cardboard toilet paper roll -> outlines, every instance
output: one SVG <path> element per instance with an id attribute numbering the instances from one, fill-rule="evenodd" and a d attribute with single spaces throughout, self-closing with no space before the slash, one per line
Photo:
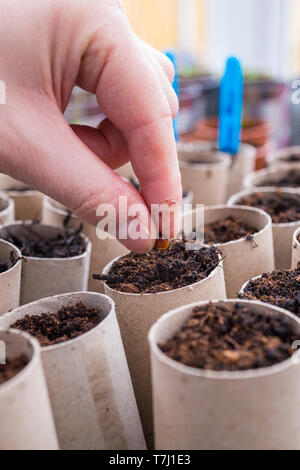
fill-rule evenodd
<path id="1" fill-rule="evenodd" d="M 270 152 L 267 156 L 267 160 L 268 166 L 272 166 L 284 163 L 287 164 L 293 164 L 297 162 L 297 160 L 300 164 L 300 146 L 293 146 L 289 147 L 274 151 L 275 152 Z"/>
<path id="2" fill-rule="evenodd" d="M 228 187 L 227 197 L 229 197 L 233 194 L 242 190 L 243 188 L 243 181 L 246 176 L 255 170 L 256 155 L 257 151 L 254 147 L 248 144 L 241 143 L 239 151 L 236 155 L 230 157 L 232 161 L 231 168 L 231 173 L 229 182 Z"/>
<path id="3" fill-rule="evenodd" d="M 8 195 L 3 192 L 0 192 L 0 225 L 2 224 L 11 222 L 15 220 L 15 204 L 13 200 Z"/>
<path id="4" fill-rule="evenodd" d="M 268 187 L 272 187 L 268 183 L 268 181 L 279 181 L 288 176 L 292 172 L 299 175 L 300 179 L 300 160 L 298 164 L 288 164 L 290 165 L 282 164 L 278 165 L 252 173 L 245 177 L 244 182 L 245 189 L 257 187 L 255 188 Z M 292 188 L 287 185 L 287 189 L 299 191 L 300 187 L 296 188 Z M 279 186 L 285 189 L 284 183 Z"/>
<path id="5" fill-rule="evenodd" d="M 80 290 L 87 290 L 90 263 L 91 243 L 84 235 L 80 235 L 84 238 L 85 250 L 81 255 L 67 258 L 43 258 L 23 256 L 23 260 L 21 280 L 21 284 L 20 305 L 24 304 L 40 298 L 67 292 L 72 292 Z M 46 239 L 53 238 L 64 231 L 63 229 L 42 224 L 35 224 L 32 229 L 34 233 Z M 26 222 L 17 222 L 0 226 L 0 237 L 6 238 L 9 232 L 16 235 L 22 234 L 24 225 L 30 227 L 32 223 L 28 221 Z"/>
<path id="6" fill-rule="evenodd" d="M 292 256 L 292 269 L 296 269 L 298 266 L 300 262 L 300 228 L 298 228 L 295 232 L 293 237 Z"/>
<path id="7" fill-rule="evenodd" d="M 242 285 L 246 280 L 263 272 L 270 272 L 274 270 L 274 254 L 271 217 L 263 211 L 255 208 L 244 206 L 233 206 L 229 207 L 223 206 L 207 206 L 204 212 L 204 221 L 205 225 L 213 223 L 231 216 L 242 220 L 248 226 L 258 230 L 249 239 L 243 238 L 225 243 L 218 243 L 214 244 L 221 252 L 223 256 L 223 261 L 227 298 L 235 298 L 239 292 Z"/>
<path id="8" fill-rule="evenodd" d="M 177 148 L 183 187 L 192 191 L 194 196 L 194 203 L 211 205 L 216 204 L 223 204 L 226 200 L 228 183 L 230 175 L 230 170 L 231 160 L 229 155 L 212 149 L 211 143 L 201 142 L 187 142 L 185 143 L 178 143 Z M 191 164 L 190 161 L 200 161 L 204 163 Z"/>
<path id="9" fill-rule="evenodd" d="M 39 315 L 43 313 L 56 313 L 62 306 L 73 305 L 80 301 L 86 305 L 98 307 L 105 317 L 100 323 L 89 331 L 71 340 L 42 348 L 42 357 L 60 448 L 67 450 L 141 450 L 146 449 L 143 434 L 119 329 L 112 300 L 102 294 L 85 292 L 76 292 L 42 299 L 19 308 L 1 317 L 0 322 L 0 328 L 7 328 L 26 315 Z"/>
<path id="10" fill-rule="evenodd" d="M 104 284 L 105 293 L 114 300 L 116 307 L 116 311 L 126 354 L 131 375 L 136 398 L 147 443 L 151 446 L 153 429 L 152 420 L 151 386 L 149 349 L 147 341 L 147 335 L 150 328 L 153 324 L 164 312 L 181 305 L 201 299 L 225 299 L 226 295 L 222 262 L 219 256 L 220 261 L 219 265 L 214 269 L 208 277 L 194 284 L 181 288 L 175 290 L 150 294 L 136 294 L 121 292 L 111 288 L 106 284 Z M 108 264 L 103 270 L 103 274 L 108 274 L 112 266 L 117 259 L 115 259 Z"/>
<path id="11" fill-rule="evenodd" d="M 198 302 L 172 311 L 162 316 L 150 330 L 149 339 L 151 355 L 155 437 L 156 449 L 209 450 L 246 450 L 300 449 L 300 410 L 298 405 L 300 390 L 300 366 L 293 357 L 281 363 L 268 367 L 243 371 L 218 371 L 198 369 L 184 365 L 169 358 L 159 349 L 158 344 L 162 344 L 176 333 L 191 314 L 194 306 L 206 304 L 204 302 Z M 250 307 L 254 311 L 262 314 L 279 313 L 287 317 L 300 337 L 300 322 L 297 317 L 284 310 L 258 302 L 238 300 Z M 227 303 L 234 304 L 235 300 L 226 300 Z"/>
<path id="12" fill-rule="evenodd" d="M 83 223 L 83 233 L 88 237 L 92 244 L 91 258 L 88 285 L 88 290 L 96 292 L 104 292 L 103 287 L 99 281 L 95 281 L 92 277 L 93 274 L 101 273 L 107 263 L 116 257 L 129 252 L 117 239 L 98 239 L 96 232 L 96 227 L 89 224 Z M 67 227 L 77 229 L 82 222 L 76 217 L 72 215 L 68 216 L 68 213 L 64 206 L 53 200 L 45 196 L 43 202 L 43 215 L 42 219 L 43 223 L 59 227 L 63 227 L 66 216 L 68 219 Z"/>
<path id="13" fill-rule="evenodd" d="M 42 204 L 43 194 L 36 190 L 30 189 L 23 183 L 10 177 L 10 176 L 4 174 L 0 174 L 0 190 L 6 193 L 10 198 L 14 200 L 15 206 L 15 220 L 36 220 L 41 217 L 42 209 Z"/>
<path id="14" fill-rule="evenodd" d="M 12 359 L 21 355 L 25 355 L 29 362 L 20 372 L 9 380 L 0 385 L 0 411 L 1 415 L 0 428 L 0 446 L 1 450 L 58 450 L 58 445 L 54 423 L 47 390 L 40 354 L 40 347 L 37 341 L 29 335 L 16 330 L 10 330 L 6 331 L 0 330 L 0 340 L 6 351 L 6 361 Z"/>
<path id="15" fill-rule="evenodd" d="M 273 241 L 274 246 L 275 266 L 276 269 L 290 269 L 292 252 L 292 241 L 294 232 L 300 225 L 300 220 L 289 223 L 280 223 L 278 224 L 272 223 Z M 239 205 L 239 201 L 250 194 L 259 192 L 269 194 L 276 192 L 275 188 L 254 188 L 252 189 L 248 189 L 234 195 L 228 200 L 227 204 L 228 206 Z M 280 193 L 283 195 L 290 195 L 300 201 L 300 194 L 290 189 L 285 189 Z"/>
<path id="16" fill-rule="evenodd" d="M 21 253 L 18 248 L 6 241 L 0 239 L 0 263 L 6 263 L 9 269 L 1 273 L 0 274 L 0 315 L 19 306 L 20 302 L 21 271 L 22 266 Z"/>

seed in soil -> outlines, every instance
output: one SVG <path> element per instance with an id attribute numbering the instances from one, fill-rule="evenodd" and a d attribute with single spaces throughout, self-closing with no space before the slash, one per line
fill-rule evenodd
<path id="1" fill-rule="evenodd" d="M 286 309 L 300 317 L 300 268 L 293 270 L 278 270 L 271 273 L 264 273 L 261 277 L 249 281 L 243 293 L 239 294 L 240 299 L 241 298 L 252 300 L 258 300 Z"/>
<path id="2" fill-rule="evenodd" d="M 299 171 L 292 170 L 287 173 L 287 175 L 281 178 L 277 179 L 273 179 L 271 178 L 266 180 L 262 183 L 258 184 L 258 186 L 265 186 L 284 187 L 288 187 L 295 188 L 300 187 L 300 171 Z"/>
<path id="3" fill-rule="evenodd" d="M 172 290 L 193 284 L 207 277 L 219 264 L 219 251 L 214 247 L 202 247 L 196 250 L 186 250 L 186 243 L 194 243 L 194 241 L 186 240 L 181 241 L 171 240 L 167 249 L 160 250 L 155 248 L 149 252 L 141 254 L 135 253 L 130 253 L 118 259 L 113 265 L 108 275 L 93 275 L 94 279 L 102 280 L 106 282 L 108 286 L 121 292 L 134 293 L 154 293 Z"/>
<path id="4" fill-rule="evenodd" d="M 288 223 L 300 220 L 300 195 L 294 194 L 289 195 L 278 190 L 271 193 L 255 192 L 243 197 L 239 200 L 238 204 L 260 208 L 266 212 L 271 216 L 273 223 L 277 224 L 280 223 Z"/>
<path id="5" fill-rule="evenodd" d="M 39 315 L 27 315 L 15 323 L 11 328 L 16 328 L 26 332 L 37 338 L 42 347 L 61 343 L 77 337 L 89 331 L 101 322 L 105 317 L 103 313 L 96 307 L 86 305 L 82 302 L 78 302 L 74 305 L 70 306 L 63 306 L 55 313 L 43 313 Z"/>
<path id="6" fill-rule="evenodd" d="M 85 244 L 84 240 L 80 234 L 81 228 L 75 231 L 73 230 L 66 230 L 60 233 L 55 237 L 47 239 L 40 236 L 34 229 L 35 224 L 34 223 L 30 225 L 20 225 L 19 233 L 15 234 L 6 227 L 6 234 L 2 234 L 2 238 L 12 243 L 19 248 L 24 257 L 53 258 L 67 258 L 82 255 L 85 250 Z"/>
<path id="7" fill-rule="evenodd" d="M 295 351 L 292 347 L 293 342 L 298 338 L 288 318 L 280 314 L 264 314 L 255 312 L 251 307 L 240 302 L 233 304 L 218 302 L 195 307 L 191 315 L 184 323 L 180 330 L 170 339 L 163 344 L 159 344 L 160 349 L 170 358 L 185 365 L 200 369 L 222 371 L 246 370 L 272 366 L 289 358 Z"/>
<path id="8" fill-rule="evenodd" d="M 22 354 L 6 360 L 6 364 L 0 364 L 0 385 L 5 382 L 12 378 L 16 375 L 27 365 L 29 361 L 25 354 Z"/>
<path id="9" fill-rule="evenodd" d="M 205 225 L 205 230 L 204 234 L 205 238 L 205 243 L 226 243 L 243 238 L 246 238 L 258 232 L 257 230 L 245 223 L 238 217 L 229 216 L 229 217 L 219 220 L 210 224 Z"/>

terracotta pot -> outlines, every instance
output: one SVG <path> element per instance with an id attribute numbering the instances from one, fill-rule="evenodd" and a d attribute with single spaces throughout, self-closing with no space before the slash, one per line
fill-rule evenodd
<path id="1" fill-rule="evenodd" d="M 9 380 L 0 385 L 0 410 L 1 414 L 0 433 L 0 446 L 1 450 L 58 450 L 58 445 L 54 423 L 47 390 L 41 359 L 40 347 L 37 341 L 29 335 L 16 330 L 0 331 L 0 338 L 1 344 L 5 344 L 6 354 L 6 359 L 11 359 L 22 354 L 26 356 L 29 362 L 19 373 Z"/>
<path id="2" fill-rule="evenodd" d="M 222 252 L 226 288 L 227 298 L 235 298 L 239 292 L 242 285 L 246 280 L 263 272 L 272 272 L 274 269 L 274 255 L 272 231 L 272 221 L 270 216 L 263 211 L 251 207 L 241 206 L 233 206 L 229 207 L 223 206 L 211 206 L 205 208 L 204 215 L 205 226 L 231 216 L 241 219 L 245 223 L 249 226 L 257 229 L 257 233 L 253 234 L 251 240 L 243 238 L 225 243 L 219 243 L 213 244 Z"/>
<path id="3" fill-rule="evenodd" d="M 251 144 L 256 147 L 259 147 L 263 145 L 268 141 L 271 134 L 271 128 L 268 122 L 258 119 L 247 117 L 243 121 L 242 133 L 241 138 L 242 142 Z M 194 135 L 198 138 L 202 140 L 212 140 L 216 141 L 218 137 L 218 117 L 211 117 L 200 121 L 196 123 L 194 131 Z"/>
<path id="4" fill-rule="evenodd" d="M 0 174 L 0 190 L 6 193 L 10 198 L 14 200 L 15 206 L 15 220 L 36 220 L 40 218 L 42 211 L 42 203 L 43 195 L 38 191 L 30 189 L 23 183 L 12 178 L 4 174 Z M 14 190 L 12 190 L 9 188 L 13 188 Z M 14 189 L 20 189 L 19 191 Z"/>
<path id="5" fill-rule="evenodd" d="M 0 274 L 0 315 L 9 311 L 14 308 L 18 307 L 20 303 L 21 270 L 22 266 L 21 253 L 17 247 L 6 241 L 0 240 L 0 263 L 7 263 L 9 268 L 8 270 Z M 12 256 L 17 261 L 12 267 Z"/>
<path id="6" fill-rule="evenodd" d="M 151 294 L 136 294 L 121 292 L 111 288 L 106 284 L 104 285 L 105 293 L 113 299 L 116 305 L 116 311 L 133 384 L 144 431 L 147 443 L 151 446 L 153 436 L 152 419 L 151 385 L 150 374 L 150 360 L 147 339 L 147 335 L 150 328 L 153 324 L 164 312 L 181 305 L 201 299 L 226 298 L 225 284 L 221 258 L 220 263 L 208 277 L 194 284 L 175 290 Z M 117 259 L 115 259 L 104 268 L 103 274 L 108 274 L 112 266 Z"/>
<path id="7" fill-rule="evenodd" d="M 88 237 L 92 244 L 91 258 L 88 285 L 88 290 L 96 292 L 104 292 L 101 284 L 92 278 L 93 274 L 101 273 L 105 265 L 114 258 L 128 252 L 128 251 L 118 240 L 112 239 L 100 239 L 97 237 L 96 228 L 89 224 L 83 223 L 83 233 Z M 43 214 L 42 219 L 43 223 L 52 226 L 63 227 L 65 221 L 68 213 L 65 207 L 59 203 L 45 196 L 43 202 Z M 76 229 L 81 225 L 82 221 L 73 215 L 71 215 L 68 222 L 67 226 Z"/>
<path id="8" fill-rule="evenodd" d="M 300 234 L 300 228 L 298 228 L 295 232 L 293 237 L 292 256 L 292 269 L 296 269 L 299 265 L 300 267 L 300 240 L 299 242 Z"/>
<path id="9" fill-rule="evenodd" d="M 300 226 L 300 219 L 299 221 L 288 223 L 280 223 L 278 224 L 272 223 L 273 241 L 274 245 L 275 267 L 277 269 L 290 269 L 292 250 L 291 250 L 294 231 Z M 240 192 L 232 196 L 227 203 L 228 206 L 239 205 L 239 201 L 250 194 L 258 192 L 258 188 L 248 189 Z M 300 194 L 297 194 L 292 190 L 285 189 L 282 193 L 294 196 L 295 198 L 299 198 L 299 205 L 300 203 Z M 272 188 L 259 188 L 260 193 L 273 193 L 277 191 Z"/>
<path id="10" fill-rule="evenodd" d="M 67 258 L 43 258 L 23 256 L 23 260 L 21 280 L 21 284 L 20 305 L 48 296 L 87 289 L 90 261 L 91 245 L 89 240 L 83 235 L 85 250 L 81 255 Z M 42 224 L 38 224 L 33 227 L 34 232 L 46 239 L 54 237 L 63 231 L 59 228 Z M 0 227 L 0 237 L 6 238 L 9 232 L 13 234 L 21 234 L 23 225 L 31 226 L 31 221 L 26 222 L 17 222 L 10 224 L 6 224 Z"/>
<path id="11" fill-rule="evenodd" d="M 14 310 L 0 318 L 0 328 L 7 328 L 26 315 L 39 315 L 45 312 L 55 312 L 64 305 L 72 305 L 81 300 L 84 304 L 97 307 L 104 313 L 105 317 L 100 323 L 89 331 L 71 340 L 42 348 L 42 359 L 44 368 L 60 446 L 63 450 L 128 450 L 145 449 L 145 444 L 132 386 L 113 303 L 108 297 L 97 293 L 77 292 L 42 299 Z"/>
<path id="12" fill-rule="evenodd" d="M 241 137 L 242 142 L 253 145 L 257 149 L 256 164 L 256 169 L 259 169 L 265 166 L 267 152 L 271 150 L 268 145 L 271 137 L 271 126 L 267 121 L 246 117 L 243 122 L 243 125 Z M 218 137 L 218 117 L 210 117 L 197 122 L 191 136 L 188 136 L 189 141 L 191 138 L 203 140 L 217 141 Z"/>
<path id="13" fill-rule="evenodd" d="M 162 316 L 150 330 L 149 339 L 151 355 L 154 412 L 155 448 L 162 450 L 246 450 L 256 449 L 273 450 L 300 449 L 300 410 L 298 406 L 300 390 L 300 366 L 292 358 L 270 367 L 245 371 L 217 371 L 196 369 L 179 363 L 167 357 L 158 347 L 175 334 L 197 305 L 203 305 L 207 302 L 199 302 L 174 310 Z M 281 313 L 293 324 L 296 333 L 300 335 L 300 319 L 286 311 L 261 302 L 238 300 L 261 314 L 272 313 Z M 226 302 L 232 304 L 237 301 L 228 300 Z"/>

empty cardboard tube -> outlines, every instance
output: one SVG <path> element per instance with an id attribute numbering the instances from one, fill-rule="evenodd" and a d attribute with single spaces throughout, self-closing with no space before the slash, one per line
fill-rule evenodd
<path id="1" fill-rule="evenodd" d="M 296 269 L 299 265 L 300 267 L 300 228 L 298 228 L 295 232 L 293 237 L 292 256 L 292 269 Z"/>
<path id="2" fill-rule="evenodd" d="M 53 295 L 81 290 L 87 290 L 90 261 L 91 243 L 84 235 L 80 235 L 84 238 L 85 249 L 82 255 L 66 258 L 43 258 L 23 256 L 21 283 L 20 305 L 22 305 L 35 300 Z M 63 229 L 43 224 L 35 224 L 32 230 L 40 236 L 46 239 L 54 237 L 63 232 Z M 28 221 L 26 222 L 15 222 L 11 224 L 5 224 L 0 227 L 0 237 L 6 238 L 8 231 L 13 234 L 22 233 L 24 225 L 30 227 L 33 223 Z"/>
<path id="3" fill-rule="evenodd" d="M 198 302 L 172 311 L 161 317 L 150 330 L 149 339 L 151 351 L 152 379 L 154 410 L 155 448 L 161 450 L 169 449 L 196 450 L 274 450 L 300 449 L 300 410 L 298 405 L 300 390 L 300 361 L 295 361 L 293 357 L 283 362 L 270 367 L 245 371 L 218 371 L 198 369 L 181 364 L 166 356 L 158 347 L 174 335 L 192 313 L 193 307 L 207 303 Z M 300 319 L 284 310 L 260 302 L 239 300 L 238 302 L 248 305 L 253 311 L 263 313 L 280 313 L 289 319 L 300 338 Z M 226 303 L 235 304 L 236 300 L 225 300 Z"/>
<path id="4" fill-rule="evenodd" d="M 9 242 L 0 239 L 0 263 L 7 263 L 9 270 L 0 273 L 0 315 L 1 315 L 19 306 L 20 304 L 20 292 L 21 280 L 22 258 L 20 250 Z M 17 260 L 13 266 L 12 264 L 12 259 Z"/>
<path id="5" fill-rule="evenodd" d="M 286 189 L 293 190 L 297 192 L 300 188 L 292 188 L 288 186 L 285 187 L 284 185 L 272 186 L 268 185 L 268 181 L 272 180 L 273 182 L 279 181 L 290 174 L 291 171 L 299 175 L 300 178 L 300 162 L 297 164 L 282 164 L 278 165 L 265 169 L 254 172 L 245 177 L 244 182 L 244 188 L 246 189 L 266 187 L 280 187 Z"/>
<path id="6" fill-rule="evenodd" d="M 80 301 L 87 305 L 98 307 L 105 317 L 100 323 L 89 331 L 71 340 L 54 345 L 41 348 L 43 362 L 60 448 L 66 450 L 145 450 L 145 443 L 123 346 L 112 300 L 103 294 L 84 292 L 78 292 L 51 297 L 34 302 L 14 310 L 0 318 L 0 328 L 7 328 L 26 315 L 39 315 L 46 312 L 51 313 L 57 312 L 62 306 L 75 304 Z"/>
<path id="7" fill-rule="evenodd" d="M 98 239 L 96 231 L 96 227 L 86 223 L 83 223 L 83 233 L 88 237 L 92 244 L 90 268 L 88 284 L 88 290 L 91 291 L 103 293 L 104 292 L 103 287 L 99 281 L 95 281 L 92 277 L 93 274 L 101 273 L 103 269 L 109 261 L 128 252 L 128 251 L 117 239 Z M 43 202 L 43 212 L 42 221 L 46 224 L 59 227 L 63 227 L 64 223 L 68 214 L 66 208 L 57 202 L 45 196 Z M 77 229 L 82 222 L 78 218 L 71 214 L 67 226 L 71 228 Z"/>
<path id="8" fill-rule="evenodd" d="M 290 269 L 292 252 L 292 241 L 294 232 L 300 225 L 300 220 L 295 222 L 285 223 L 280 223 L 278 224 L 272 223 L 273 241 L 274 246 L 275 268 L 278 269 Z M 239 205 L 239 201 L 246 196 L 255 193 L 275 193 L 276 189 L 268 187 L 270 188 L 259 188 L 248 189 L 234 195 L 228 200 L 227 204 L 228 206 Z M 300 193 L 289 189 L 285 189 L 280 193 L 292 196 L 299 199 L 299 205 L 300 203 Z"/>
<path id="9" fill-rule="evenodd" d="M 227 191 L 230 174 L 230 170 L 231 160 L 229 155 L 212 149 L 211 143 L 199 142 L 190 142 L 185 143 L 179 142 L 177 145 L 178 155 L 183 187 L 193 192 L 194 198 L 193 202 L 197 204 L 208 204 L 206 205 L 222 204 L 226 202 Z M 189 163 L 189 161 L 201 161 L 204 163 L 194 164 Z"/>
<path id="10" fill-rule="evenodd" d="M 15 206 L 15 220 L 36 220 L 40 218 L 42 211 L 42 204 L 43 194 L 38 191 L 33 189 L 29 189 L 27 185 L 4 174 L 0 174 L 0 190 L 6 193 L 10 198 L 14 200 Z"/>
<path id="11" fill-rule="evenodd" d="M 10 330 L 6 331 L 0 330 L 0 339 L 1 343 L 4 347 L 6 359 L 11 359 L 20 355 L 24 354 L 29 361 L 25 367 L 16 375 L 9 380 L 0 385 L 0 411 L 1 415 L 0 436 L 0 446 L 1 450 L 58 450 L 58 445 L 52 412 L 49 400 L 46 383 L 42 366 L 40 347 L 36 339 L 25 333 L 15 330 Z"/>
<path id="12" fill-rule="evenodd" d="M 152 294 L 136 294 L 121 292 L 111 288 L 104 282 L 105 293 L 113 299 L 116 305 L 116 311 L 133 384 L 134 389 L 145 435 L 147 443 L 151 446 L 153 430 L 152 419 L 151 385 L 150 370 L 150 359 L 147 338 L 148 331 L 153 324 L 164 312 L 181 305 L 201 299 L 225 299 L 226 295 L 223 269 L 221 257 L 220 256 L 220 263 L 211 273 L 208 277 L 194 284 L 174 290 Z M 118 258 L 109 263 L 103 270 L 103 274 L 108 274 L 112 266 Z"/>
<path id="13" fill-rule="evenodd" d="M 266 272 L 270 272 L 274 270 L 274 254 L 271 217 L 263 211 L 255 208 L 243 206 L 209 206 L 204 208 L 204 221 L 205 225 L 213 223 L 231 216 L 240 219 L 250 227 L 258 230 L 248 240 L 246 237 L 226 243 L 213 243 L 222 252 L 227 298 L 235 298 L 239 292 L 243 283 L 251 277 Z"/>

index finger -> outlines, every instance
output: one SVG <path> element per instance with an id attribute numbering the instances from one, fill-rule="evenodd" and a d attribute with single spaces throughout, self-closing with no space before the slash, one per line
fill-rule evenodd
<path id="1" fill-rule="evenodd" d="M 170 204 L 177 208 L 181 205 L 182 188 L 172 121 L 178 107 L 177 98 L 170 84 L 162 86 L 156 73 L 142 47 L 132 34 L 126 28 L 122 36 L 111 50 L 99 79 L 97 87 L 97 98 L 103 111 L 114 124 L 122 133 L 128 146 L 129 154 L 134 170 L 139 180 L 142 194 L 149 207 L 153 204 Z M 179 211 L 175 211 L 176 217 L 171 232 L 171 236 L 177 233 L 179 225 Z"/>

